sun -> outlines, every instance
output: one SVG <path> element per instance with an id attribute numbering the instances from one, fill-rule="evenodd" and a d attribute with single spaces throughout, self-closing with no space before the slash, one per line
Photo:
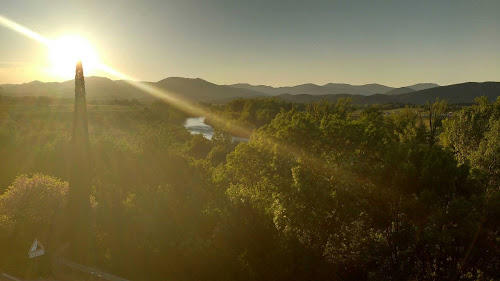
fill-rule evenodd
<path id="1" fill-rule="evenodd" d="M 92 74 L 100 65 L 98 56 L 96 50 L 89 41 L 82 37 L 76 35 L 64 36 L 56 39 L 51 42 L 49 49 L 52 66 L 51 72 L 55 75 L 62 78 L 70 78 L 74 76 L 76 63 L 81 60 L 84 68 L 84 70 L 86 75 Z"/>

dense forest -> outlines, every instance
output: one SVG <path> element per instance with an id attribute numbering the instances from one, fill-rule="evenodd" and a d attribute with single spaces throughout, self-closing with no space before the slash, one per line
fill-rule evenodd
<path id="1" fill-rule="evenodd" d="M 187 115 L 160 101 L 141 105 L 137 100 L 88 103 L 92 167 L 92 265 L 131 280 L 470 280 L 500 280 L 500 99 L 492 102 L 483 97 L 470 106 L 453 107 L 439 100 L 424 106 L 387 110 L 380 106 L 354 107 L 348 98 L 332 102 L 324 101 L 306 105 L 289 103 L 275 99 L 240 99 L 224 105 L 203 105 L 217 115 L 229 121 L 225 128 L 217 128 L 212 140 L 190 133 L 182 126 Z M 5 98 L 0 98 L 0 262 L 0 267 L 23 276 L 48 275 L 53 269 L 50 263 L 61 247 L 68 188 L 68 158 L 71 140 L 72 104 L 66 100 L 39 98 Z M 35 236 L 44 244 L 47 254 L 39 258 L 38 273 L 26 254 Z M 233 142 L 229 134 L 232 126 L 245 126 L 253 132 L 248 142 Z"/>

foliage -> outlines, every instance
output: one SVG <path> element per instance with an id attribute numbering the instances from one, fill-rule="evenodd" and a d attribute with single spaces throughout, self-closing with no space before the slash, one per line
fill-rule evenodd
<path id="1" fill-rule="evenodd" d="M 0 237 L 2 264 L 24 276 L 29 276 L 35 272 L 34 261 L 27 258 L 27 253 L 34 239 L 38 238 L 45 246 L 46 250 L 49 254 L 53 253 L 62 234 L 64 222 L 63 216 L 68 188 L 68 183 L 53 177 L 40 174 L 33 174 L 32 176 L 20 175 L 0 198 Z M 47 273 L 50 269 L 49 258 L 43 255 L 40 259 L 41 271 Z"/>
<path id="2" fill-rule="evenodd" d="M 280 100 L 276 98 L 263 98 L 245 99 L 242 98 L 231 101 L 222 107 L 220 106 L 212 106 L 212 111 L 224 120 L 227 120 L 226 124 L 220 129 L 241 137 L 249 137 L 246 135 L 238 135 L 238 130 L 234 129 L 237 127 L 243 127 L 252 130 L 259 128 L 267 124 L 269 124 L 274 117 L 283 110 L 290 110 L 293 106 L 292 104 Z M 209 118 L 206 123 L 210 124 L 213 123 Z"/>
<path id="3" fill-rule="evenodd" d="M 482 97 L 477 103 L 450 114 L 446 102 L 438 101 L 423 108 L 407 107 L 386 115 L 379 106 L 370 106 L 357 111 L 347 99 L 296 106 L 273 99 L 240 99 L 224 105 L 207 105 L 215 114 L 230 121 L 227 128 L 216 128 L 212 140 L 189 134 L 181 124 L 186 116 L 167 104 L 156 102 L 150 105 L 124 103 L 89 105 L 89 123 L 93 169 L 92 195 L 95 199 L 93 249 L 93 265 L 134 280 L 500 280 L 500 223 L 500 191 L 500 100 L 492 103 Z M 0 266 L 20 270 L 29 268 L 26 252 L 35 235 L 43 242 L 50 253 L 61 246 L 58 240 L 64 227 L 63 212 L 67 189 L 67 169 L 72 108 L 64 104 L 35 103 L 31 101 L 5 104 L 0 121 L 0 187 L 7 190 L 0 198 Z M 233 125 L 244 126 L 254 130 L 248 142 L 234 142 L 227 129 Z M 6 253 L 20 253 L 8 260 Z M 30 177 L 17 175 L 35 173 Z"/>

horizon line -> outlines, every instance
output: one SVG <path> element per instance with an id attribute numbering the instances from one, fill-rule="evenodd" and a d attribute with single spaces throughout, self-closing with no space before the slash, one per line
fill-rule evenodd
<path id="1" fill-rule="evenodd" d="M 493 81 L 489 80 L 479 81 L 465 81 L 457 83 L 447 84 L 442 85 L 434 82 L 422 82 L 414 83 L 409 85 L 401 86 L 392 86 L 375 82 L 368 83 L 362 84 L 353 84 L 341 82 L 330 82 L 323 84 L 318 84 L 310 82 L 303 83 L 292 85 L 272 86 L 264 84 L 253 84 L 246 82 L 241 82 L 229 84 L 218 84 L 210 81 L 203 78 L 197 77 L 168 76 L 164 78 L 157 81 L 152 81 L 140 80 L 134 82 L 158 83 L 166 79 L 172 78 L 176 78 L 194 80 L 202 80 L 206 82 L 221 86 L 230 86 L 242 84 L 247 85 L 258 87 L 260 86 L 271 87 L 277 89 L 287 87 L 294 87 L 306 85 L 313 85 L 323 87 L 329 84 L 340 84 L 352 86 L 380 85 L 383 86 L 390 87 L 395 89 L 407 87 L 420 84 L 434 84 L 439 86 L 437 87 L 468 83 L 477 83 L 496 82 L 500 82 L 500 81 Z M 47 83 L 63 83 L 71 81 L 74 81 L 74 79 L 70 79 L 66 80 L 54 81 L 49 81 L 33 80 L 28 82 L 18 83 L 8 83 L 0 84 L 0 86 L 9 85 L 18 85 L 29 84 L 34 82 Z M 107 79 L 111 81 L 128 81 L 124 79 L 112 79 L 105 76 L 91 75 L 84 78 L 102 78 Z"/>

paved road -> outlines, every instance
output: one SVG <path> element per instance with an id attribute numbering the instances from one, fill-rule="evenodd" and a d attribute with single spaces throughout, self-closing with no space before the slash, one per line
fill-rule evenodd
<path id="1" fill-rule="evenodd" d="M 10 274 L 0 272 L 0 281 L 30 281 L 28 280 L 22 279 L 14 276 Z M 36 279 L 36 281 L 55 281 L 57 280 L 44 278 L 42 280 L 42 278 L 40 279 Z"/>
<path id="2" fill-rule="evenodd" d="M 87 278 L 94 280 L 122 281 L 130 281 L 120 277 L 89 267 L 79 264 L 62 259 L 58 259 L 58 263 L 65 266 L 70 269 L 75 273 L 79 273 L 76 275 L 78 276 L 82 274 Z M 28 281 L 13 276 L 9 274 L 0 272 L 0 281 Z M 35 281 L 54 281 L 56 280 L 42 279 L 38 279 Z"/>
<path id="3" fill-rule="evenodd" d="M 72 262 L 63 259 L 59 259 L 58 262 L 63 265 L 68 267 L 75 271 L 87 274 L 90 277 L 94 277 L 99 279 L 97 280 L 119 281 L 129 281 L 129 280 L 110 274 L 93 268 Z"/>
<path id="4" fill-rule="evenodd" d="M 22 281 L 22 280 L 12 276 L 8 274 L 2 273 L 0 275 L 0 281 Z"/>

